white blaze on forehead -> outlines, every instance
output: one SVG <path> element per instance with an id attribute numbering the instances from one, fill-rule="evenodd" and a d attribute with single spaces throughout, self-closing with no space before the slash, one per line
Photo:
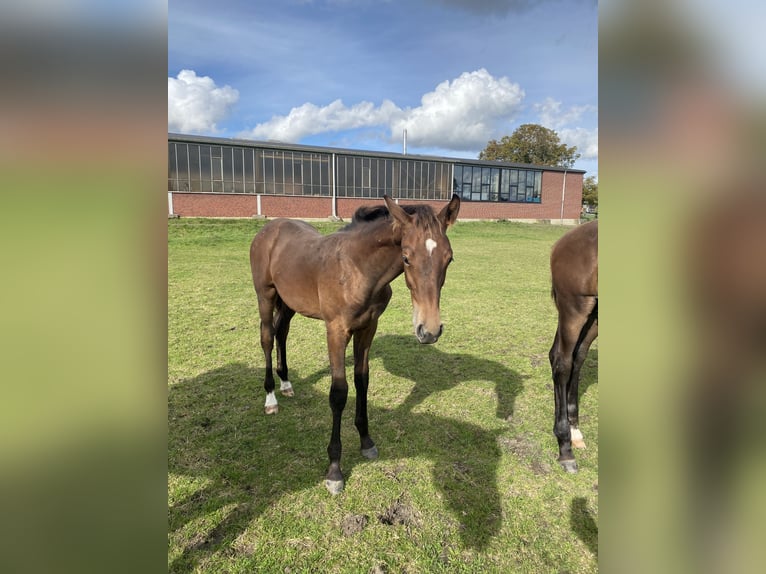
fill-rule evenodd
<path id="1" fill-rule="evenodd" d="M 425 245 L 428 252 L 429 256 L 431 256 L 434 249 L 436 248 L 437 244 L 433 239 L 429 238 L 425 241 Z"/>

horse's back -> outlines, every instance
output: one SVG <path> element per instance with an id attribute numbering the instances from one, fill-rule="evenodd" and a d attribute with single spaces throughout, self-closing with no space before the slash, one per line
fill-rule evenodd
<path id="1" fill-rule="evenodd" d="M 255 290 L 259 293 L 273 287 L 286 304 L 296 311 L 308 316 L 318 317 L 320 313 L 316 281 L 322 263 L 317 254 L 323 237 L 314 227 L 303 221 L 280 218 L 270 221 L 258 232 L 251 243 L 250 254 L 251 271 Z"/>
<path id="2" fill-rule="evenodd" d="M 320 233 L 314 228 L 304 221 L 279 218 L 269 222 L 257 233 L 252 241 L 250 250 L 251 262 L 268 260 L 276 254 L 286 249 L 299 248 L 322 237 Z"/>
<path id="3" fill-rule="evenodd" d="M 598 246 L 598 220 L 594 220 L 578 226 L 570 230 L 561 237 L 554 245 L 552 252 L 568 252 L 569 255 L 578 252 L 597 256 Z"/>

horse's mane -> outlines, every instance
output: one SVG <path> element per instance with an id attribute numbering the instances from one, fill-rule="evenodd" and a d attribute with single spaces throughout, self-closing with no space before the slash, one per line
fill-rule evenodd
<path id="1" fill-rule="evenodd" d="M 349 226 L 362 223 L 375 221 L 389 216 L 389 211 L 385 205 L 379 205 L 377 206 L 363 206 L 357 209 L 353 215 L 352 220 Z"/>
<path id="2" fill-rule="evenodd" d="M 351 222 L 342 230 L 353 230 L 374 222 L 391 219 L 388 209 L 385 205 L 378 205 L 376 206 L 363 206 L 357 209 L 354 214 Z M 420 221 L 422 226 L 432 229 L 436 232 L 441 229 L 440 225 L 432 207 L 426 204 L 418 204 L 414 205 L 401 205 L 405 212 L 411 215 L 415 215 L 417 220 Z"/>

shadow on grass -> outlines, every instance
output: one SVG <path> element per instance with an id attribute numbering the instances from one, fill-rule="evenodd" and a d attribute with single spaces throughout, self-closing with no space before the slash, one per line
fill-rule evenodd
<path id="1" fill-rule="evenodd" d="M 572 530 L 586 545 L 596 558 L 598 557 L 598 527 L 591 513 L 587 507 L 587 500 L 583 497 L 572 498 L 570 519 Z"/>
<path id="2" fill-rule="evenodd" d="M 497 398 L 497 416 L 504 420 L 510 419 L 514 411 L 515 399 L 522 389 L 522 376 L 497 362 L 467 354 L 450 354 L 441 352 L 437 346 L 419 344 L 414 337 L 398 335 L 381 335 L 376 338 L 371 348 L 370 358 L 380 358 L 383 362 L 386 371 L 400 377 L 415 381 L 416 385 L 399 409 L 409 413 L 432 393 L 447 390 L 467 380 L 487 380 L 495 383 Z M 411 353 L 402 353 L 402 349 L 417 347 L 417 360 L 413 362 Z"/>
<path id="3" fill-rule="evenodd" d="M 304 379 L 291 372 L 297 396 L 280 401 L 281 411 L 275 418 L 263 415 L 262 370 L 235 363 L 170 386 L 168 400 L 168 472 L 188 479 L 204 481 L 204 487 L 174 501 L 169 510 L 169 531 L 197 530 L 199 534 L 187 534 L 183 552 L 168 565 L 171 572 L 193 571 L 201 561 L 217 552 L 236 552 L 231 543 L 258 517 L 285 494 L 311 488 L 323 488 L 327 464 L 326 445 L 329 440 L 331 418 L 327 395 L 315 392 L 313 385 L 328 374 L 322 370 Z M 502 510 L 496 476 L 501 453 L 497 443 L 499 431 L 488 431 L 474 424 L 412 410 L 430 394 L 451 388 L 464 380 L 482 379 L 496 382 L 501 412 L 512 414 L 515 398 L 521 389 L 521 376 L 498 363 L 467 355 L 449 355 L 434 346 L 419 346 L 416 359 L 400 357 L 398 346 L 410 343 L 409 338 L 382 335 L 373 342 L 372 356 L 382 358 L 385 368 L 394 374 L 418 381 L 414 391 L 400 405 L 391 409 L 368 405 L 371 433 L 379 448 L 382 461 L 421 456 L 433 461 L 433 478 L 458 524 L 464 546 L 482 550 L 500 530 Z M 365 461 L 358 452 L 359 441 L 344 441 L 343 471 L 348 481 L 356 465 Z M 229 512 L 213 529 L 203 526 L 207 517 L 215 512 Z M 351 399 L 344 414 L 344 427 L 353 425 L 353 403 Z"/>

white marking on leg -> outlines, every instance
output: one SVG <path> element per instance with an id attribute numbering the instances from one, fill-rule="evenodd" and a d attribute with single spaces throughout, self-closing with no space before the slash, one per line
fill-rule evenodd
<path id="1" fill-rule="evenodd" d="M 274 391 L 268 393 L 266 398 L 265 405 L 265 414 L 271 414 L 278 412 L 278 403 Z"/>
<path id="2" fill-rule="evenodd" d="M 577 448 L 584 448 L 586 447 L 583 436 L 581 432 L 578 428 L 571 427 L 570 431 L 571 441 L 573 446 Z"/>
<path id="3" fill-rule="evenodd" d="M 294 396 L 294 391 L 292 386 L 289 380 L 285 381 L 280 379 L 280 391 L 282 395 L 290 397 Z"/>
<path id="4" fill-rule="evenodd" d="M 425 245 L 429 255 L 430 257 L 432 254 L 433 250 L 437 247 L 437 243 L 432 238 L 428 238 L 425 242 Z"/>

